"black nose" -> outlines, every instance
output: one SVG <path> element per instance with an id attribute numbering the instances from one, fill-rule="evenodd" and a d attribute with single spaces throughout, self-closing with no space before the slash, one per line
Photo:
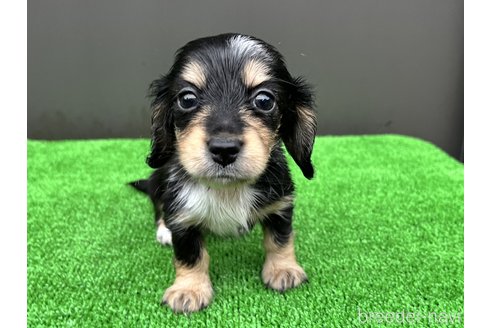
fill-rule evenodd
<path id="1" fill-rule="evenodd" d="M 237 156 L 240 151 L 242 145 L 242 141 L 235 139 L 212 138 L 208 143 L 208 147 L 214 161 L 224 167 L 232 163 L 236 160 Z"/>

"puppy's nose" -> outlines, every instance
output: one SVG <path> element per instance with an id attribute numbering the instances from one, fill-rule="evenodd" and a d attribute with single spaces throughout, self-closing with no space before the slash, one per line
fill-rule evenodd
<path id="1" fill-rule="evenodd" d="M 224 167 L 232 163 L 236 160 L 237 156 L 241 149 L 243 143 L 241 140 L 237 139 L 212 138 L 208 143 L 208 149 L 212 155 L 212 159 L 217 163 Z"/>

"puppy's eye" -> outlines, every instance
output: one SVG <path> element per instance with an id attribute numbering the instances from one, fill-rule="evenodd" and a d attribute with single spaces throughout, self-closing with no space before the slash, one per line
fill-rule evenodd
<path id="1" fill-rule="evenodd" d="M 191 91 L 188 91 L 184 92 L 178 96 L 178 104 L 181 109 L 188 111 L 195 109 L 198 105 L 198 99 L 196 95 L 192 92 Z"/>
<path id="2" fill-rule="evenodd" d="M 273 109 L 275 105 L 275 100 L 273 95 L 267 92 L 264 91 L 260 91 L 255 97 L 253 101 L 254 106 L 258 109 L 262 110 L 263 111 L 269 111 Z"/>

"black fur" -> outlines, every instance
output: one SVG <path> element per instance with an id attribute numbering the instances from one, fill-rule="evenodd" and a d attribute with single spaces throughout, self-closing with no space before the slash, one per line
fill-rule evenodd
<path id="1" fill-rule="evenodd" d="M 232 54 L 226 49 L 225 43 L 236 34 L 225 34 L 217 36 L 199 39 L 190 42 L 177 52 L 175 62 L 168 74 L 156 80 L 151 84 L 150 95 L 153 99 L 152 104 L 153 111 L 152 122 L 152 149 L 147 161 L 150 167 L 155 168 L 162 167 L 175 151 L 175 141 L 174 126 L 184 127 L 191 117 L 175 109 L 176 96 L 180 89 L 190 85 L 178 78 L 184 65 L 192 59 L 199 61 L 208 74 L 207 79 L 209 86 L 204 92 L 203 96 L 208 100 L 218 103 L 217 109 L 209 119 L 208 129 L 212 130 L 219 125 L 228 129 L 238 121 L 231 110 L 245 105 L 243 101 L 250 90 L 238 82 L 237 77 L 245 61 L 250 58 L 247 54 Z M 302 106 L 314 113 L 313 94 L 309 85 L 301 78 L 293 78 L 288 71 L 280 53 L 270 45 L 258 39 L 250 37 L 267 50 L 265 53 L 254 55 L 268 64 L 274 76 L 272 80 L 265 83 L 271 87 L 278 96 L 280 111 L 276 111 L 270 115 L 257 115 L 270 126 L 280 124 L 280 136 L 284 142 L 288 151 L 308 179 L 313 178 L 314 170 L 310 160 L 316 132 L 316 125 L 309 122 L 299 122 L 298 108 Z M 303 142 L 296 137 L 300 130 L 309 134 L 309 139 Z M 239 131 L 243 126 L 239 125 L 235 130 Z"/>
<path id="2" fill-rule="evenodd" d="M 316 130 L 312 89 L 302 78 L 293 78 L 287 70 L 283 58 L 275 48 L 261 40 L 245 36 L 249 43 L 236 49 L 230 46 L 231 39 L 240 36 L 236 34 L 223 34 L 217 36 L 199 39 L 188 43 L 176 53 L 175 61 L 169 72 L 151 84 L 150 93 L 152 100 L 152 132 L 151 151 L 147 159 L 147 164 L 155 170 L 149 179 L 130 183 L 133 187 L 149 195 L 154 205 L 156 221 L 163 220 L 172 233 L 175 258 L 183 265 L 192 266 L 199 260 L 203 243 L 204 227 L 197 223 L 184 226 L 180 216 L 185 211 L 178 199 L 187 183 L 203 183 L 200 179 L 188 172 L 181 160 L 177 147 L 177 133 L 186 130 L 201 109 L 207 107 L 209 111 L 203 122 L 207 136 L 241 136 L 248 124 L 241 119 L 245 110 L 265 126 L 274 139 L 265 169 L 253 179 L 241 179 L 240 172 L 217 166 L 207 179 L 213 179 L 223 173 L 227 173 L 230 184 L 246 185 L 257 194 L 250 208 L 263 209 L 283 199 L 289 199 L 289 204 L 279 212 L 271 213 L 259 221 L 274 237 L 275 242 L 281 247 L 286 244 L 292 233 L 292 218 L 294 209 L 290 196 L 294 196 L 294 187 L 282 146 L 282 142 L 307 179 L 312 179 L 314 172 L 311 157 Z M 241 74 L 246 61 L 256 59 L 268 67 L 270 79 L 250 88 L 242 83 Z M 184 80 L 181 76 L 184 68 L 190 62 L 196 62 L 206 74 L 206 86 L 202 88 Z M 252 100 L 262 90 L 268 90 L 275 98 L 275 107 L 269 111 L 257 110 Z M 198 96 L 199 102 L 197 110 L 187 111 L 180 107 L 177 100 L 182 90 L 191 90 Z M 248 225 L 250 229 L 258 220 L 252 218 Z"/>
<path id="3" fill-rule="evenodd" d="M 156 221 L 163 217 L 167 227 L 172 231 L 174 249 L 177 259 L 184 262 L 184 264 L 192 266 L 198 258 L 198 251 L 195 246 L 202 243 L 190 245 L 176 243 L 176 238 L 188 240 L 188 230 L 201 239 L 201 234 L 197 235 L 195 229 L 184 229 L 175 219 L 181 210 L 176 204 L 176 196 L 182 189 L 183 183 L 192 179 L 185 171 L 177 156 L 172 156 L 163 167 L 156 170 L 148 180 L 139 180 L 129 184 L 135 188 L 148 194 L 153 202 L 156 214 Z M 280 144 L 276 145 L 271 154 L 267 167 L 264 172 L 252 186 L 261 195 L 252 206 L 262 208 L 277 201 L 283 197 L 293 195 L 295 190 L 284 154 Z M 290 206 L 281 213 L 270 216 L 263 221 L 262 225 L 273 233 L 278 244 L 284 244 L 288 238 L 292 229 L 293 206 Z M 188 250 L 183 253 L 175 248 L 181 246 Z M 174 179 L 170 179 L 170 174 L 174 174 Z M 189 252 L 189 256 L 184 256 L 185 252 Z M 178 257 L 176 252 L 183 255 Z M 254 221 L 249 228 L 254 226 Z M 200 225 L 194 228 L 200 229 Z"/>
<path id="4" fill-rule="evenodd" d="M 149 189 L 149 181 L 145 179 L 141 179 L 141 180 L 134 181 L 129 183 L 129 185 L 130 185 L 136 189 L 146 194 L 150 194 Z"/>
<path id="5" fill-rule="evenodd" d="M 292 233 L 292 221 L 291 219 L 293 215 L 293 206 L 289 206 L 289 207 L 283 210 L 279 213 L 272 214 L 265 218 L 262 222 L 263 227 L 271 232 L 274 237 L 276 243 L 281 246 L 285 245 L 288 241 Z"/>

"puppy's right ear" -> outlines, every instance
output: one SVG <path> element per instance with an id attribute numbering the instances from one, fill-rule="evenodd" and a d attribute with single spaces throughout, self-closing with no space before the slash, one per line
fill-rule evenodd
<path id="1" fill-rule="evenodd" d="M 175 145 L 176 139 L 174 131 L 174 119 L 171 111 L 169 78 L 167 76 L 163 76 L 159 79 L 153 81 L 150 87 L 150 95 L 153 99 L 152 104 L 151 146 L 151 152 L 147 158 L 147 164 L 153 168 L 158 168 L 163 166 L 169 159 L 175 151 Z"/>

